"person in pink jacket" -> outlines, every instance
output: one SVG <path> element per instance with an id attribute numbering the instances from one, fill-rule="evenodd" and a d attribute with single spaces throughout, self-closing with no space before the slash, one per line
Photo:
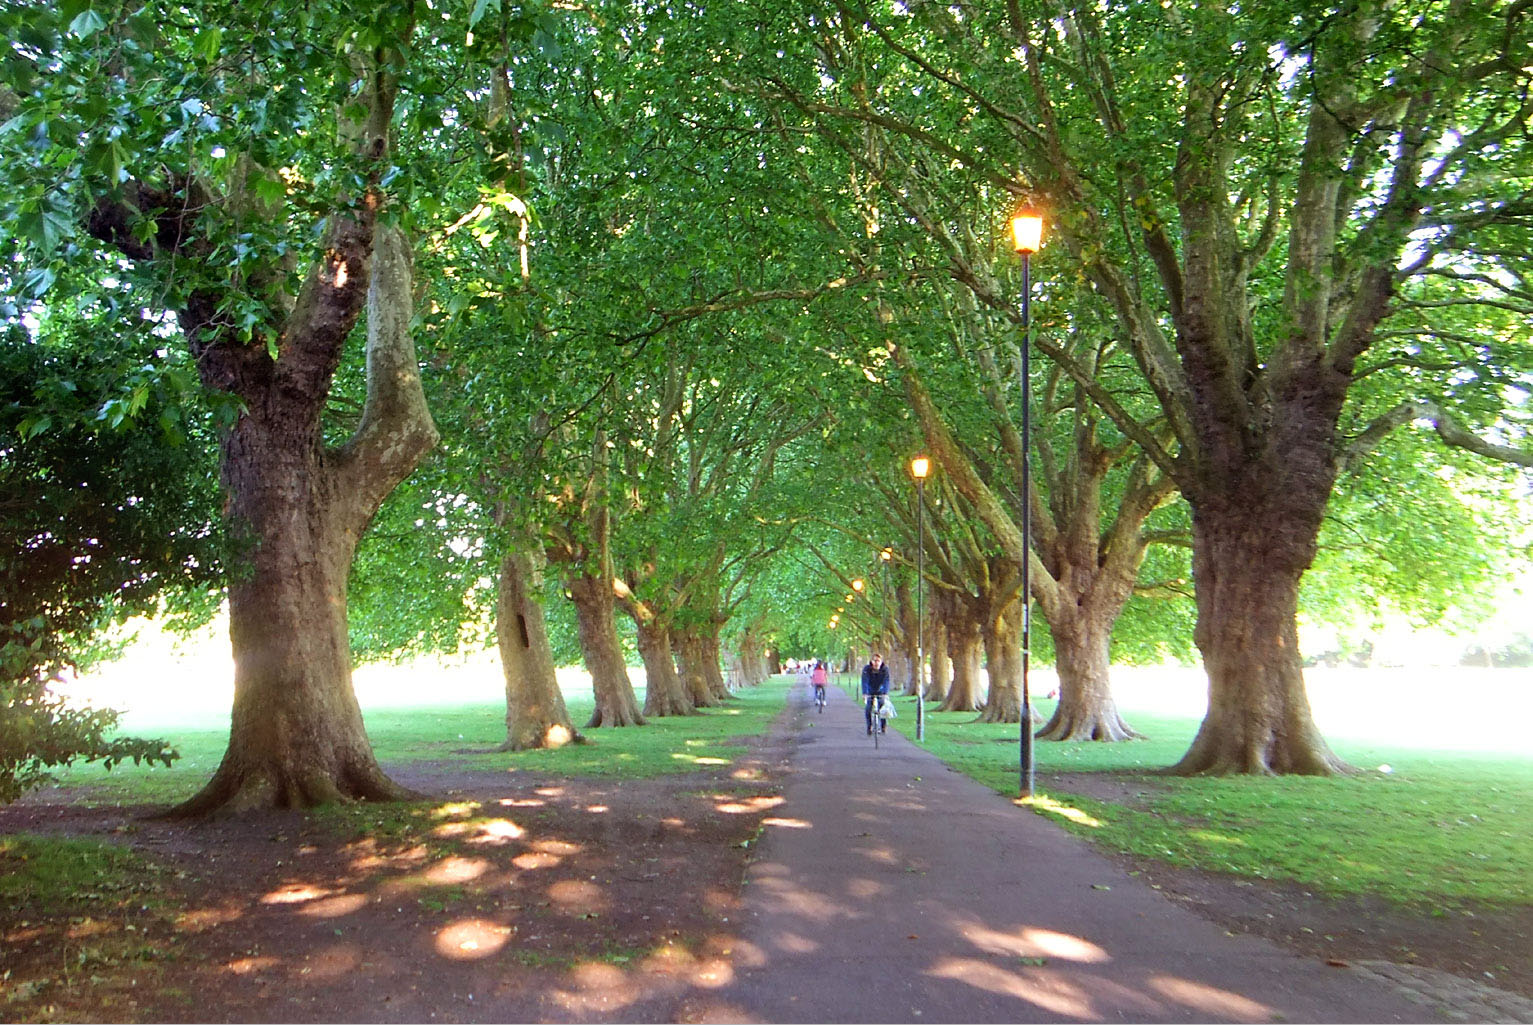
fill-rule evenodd
<path id="1" fill-rule="evenodd" d="M 816 660 L 814 667 L 810 674 L 810 683 L 813 690 L 814 699 L 818 702 L 823 702 L 825 698 L 825 689 L 828 682 L 828 673 L 822 660 Z"/>

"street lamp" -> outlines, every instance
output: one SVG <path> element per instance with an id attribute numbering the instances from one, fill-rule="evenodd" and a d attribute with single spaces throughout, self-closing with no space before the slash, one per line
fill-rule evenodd
<path id="1" fill-rule="evenodd" d="M 924 588 L 924 482 L 930 471 L 930 462 L 927 456 L 917 456 L 911 460 L 911 473 L 917 482 L 918 492 L 918 563 L 917 586 L 917 624 L 918 638 L 915 668 L 917 687 L 917 714 L 916 737 L 918 742 L 924 741 L 924 651 L 922 595 Z"/>
<path id="2" fill-rule="evenodd" d="M 1022 257 L 1022 328 L 1020 374 L 1022 414 L 1022 481 L 1021 486 L 1022 524 L 1022 592 L 1024 603 L 1022 642 L 1021 704 L 1019 737 L 1020 797 L 1033 797 L 1035 773 L 1029 685 L 1031 596 L 1030 585 L 1031 534 L 1030 525 L 1030 413 L 1030 257 L 1041 249 L 1043 218 L 1037 211 L 1025 205 L 1012 216 L 1012 226 L 1015 251 Z"/>

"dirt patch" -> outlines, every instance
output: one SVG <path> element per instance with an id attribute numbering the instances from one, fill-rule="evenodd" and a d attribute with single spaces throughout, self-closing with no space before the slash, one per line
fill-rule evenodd
<path id="1" fill-rule="evenodd" d="M 1224 874 L 1176 868 L 1151 860 L 1116 854 L 1113 859 L 1173 899 L 1231 932 L 1256 934 L 1295 951 L 1329 961 L 1381 960 L 1436 969 L 1486 985 L 1533 998 L 1533 907 L 1499 907 L 1469 904 L 1435 908 L 1405 907 L 1377 899 L 1326 897 L 1289 882 L 1244 879 Z M 1128 806 L 1146 808 L 1158 789 L 1155 780 L 1088 773 L 1051 777 L 1050 787 Z"/>
<path id="2" fill-rule="evenodd" d="M 735 911 L 750 844 L 773 805 L 786 742 L 780 734 L 756 741 L 752 755 L 718 771 L 640 781 L 562 779 L 526 772 L 461 773 L 438 765 L 395 770 L 396 781 L 443 798 L 415 806 L 368 806 L 339 813 L 250 815 L 188 825 L 148 819 L 149 808 L 90 808 L 33 800 L 0 810 L 0 830 L 111 839 L 145 855 L 154 867 L 135 887 L 45 918 L 22 906 L 0 908 L 0 936 L 6 948 L 0 1018 L 16 1021 L 687 1021 L 708 991 L 729 981 Z"/>

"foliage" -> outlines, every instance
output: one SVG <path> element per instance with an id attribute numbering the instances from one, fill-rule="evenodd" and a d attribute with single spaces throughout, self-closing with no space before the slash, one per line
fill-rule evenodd
<path id="1" fill-rule="evenodd" d="M 113 765 L 126 759 L 168 763 L 176 753 L 162 742 L 111 737 L 117 717 L 109 710 L 69 708 L 47 690 L 48 681 L 92 651 L 96 636 L 109 622 L 176 603 L 195 620 L 211 606 L 204 597 L 221 582 L 224 553 L 210 514 L 218 499 L 209 459 L 186 438 L 209 430 L 194 418 L 184 369 L 172 364 L 166 371 L 140 362 L 144 355 L 112 336 L 111 313 L 124 297 L 103 300 L 92 325 L 61 342 L 47 318 L 32 332 L 15 324 L 0 339 L 0 556 L 0 800 L 8 801 L 47 778 L 47 770 L 80 759 Z"/>

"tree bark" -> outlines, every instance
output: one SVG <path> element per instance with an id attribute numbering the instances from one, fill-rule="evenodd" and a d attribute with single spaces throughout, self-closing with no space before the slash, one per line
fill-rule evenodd
<path id="1" fill-rule="evenodd" d="M 999 613 L 988 617 L 983 630 L 984 646 L 988 666 L 989 686 L 987 697 L 979 721 L 989 723 L 1018 723 L 1021 717 L 1020 686 L 1021 669 L 1020 648 L 1022 605 L 1021 600 L 1012 600 Z"/>
<path id="2" fill-rule="evenodd" d="M 924 700 L 942 702 L 946 699 L 952 672 L 947 636 L 947 622 L 938 609 L 934 609 L 932 620 L 931 661 L 931 669 L 930 678 Z"/>
<path id="3" fill-rule="evenodd" d="M 541 594 L 540 572 L 533 557 L 525 551 L 511 550 L 502 558 L 497 603 L 497 637 L 506 690 L 506 739 L 500 750 L 515 751 L 585 742 L 585 738 L 573 727 L 557 678 L 542 605 L 536 596 Z"/>
<path id="4" fill-rule="evenodd" d="M 980 710 L 979 683 L 981 640 L 978 622 L 967 609 L 962 609 L 956 602 L 948 626 L 948 633 L 953 672 L 952 683 L 940 710 L 973 712 Z"/>
<path id="5" fill-rule="evenodd" d="M 578 635 L 587 668 L 592 677 L 595 708 L 586 728 L 643 725 L 645 721 L 639 710 L 637 698 L 628 675 L 616 629 L 614 592 L 609 578 L 585 573 L 571 575 L 568 586 L 577 614 Z"/>
<path id="6" fill-rule="evenodd" d="M 732 697 L 721 668 L 721 644 L 719 633 L 722 624 L 714 624 L 704 630 L 700 638 L 701 672 L 710 692 L 718 702 L 724 702 Z"/>
<path id="7" fill-rule="evenodd" d="M 683 682 L 695 708 L 717 707 L 723 703 L 710 686 L 705 668 L 707 661 L 702 640 L 695 630 L 689 628 L 681 631 L 675 635 L 676 650 Z"/>
<path id="8" fill-rule="evenodd" d="M 694 714 L 696 710 L 676 667 L 670 629 L 652 617 L 635 616 L 638 648 L 646 669 L 646 697 L 643 711 L 645 716 L 660 717 Z"/>
<path id="9" fill-rule="evenodd" d="M 171 814 L 192 817 L 223 809 L 307 807 L 345 799 L 394 800 L 416 796 L 386 778 L 372 754 L 352 685 L 346 606 L 347 577 L 357 541 L 382 502 L 438 439 L 424 400 L 410 330 L 412 278 L 409 253 L 397 229 L 342 222 L 330 234 L 331 248 L 310 275 L 276 361 L 261 352 L 215 353 L 198 364 L 203 376 L 220 375 L 240 360 L 242 412 L 222 444 L 222 471 L 234 535 L 242 540 L 247 564 L 230 582 L 230 632 L 236 671 L 229 748 L 209 784 Z M 360 426 L 344 447 L 326 450 L 319 423 L 343 340 L 360 313 L 362 288 L 366 294 L 368 391 Z"/>
<path id="10" fill-rule="evenodd" d="M 1052 717 L 1037 733 L 1038 739 L 1056 741 L 1118 741 L 1137 738 L 1141 736 L 1124 722 L 1117 711 L 1109 680 L 1111 631 L 1116 614 L 1092 615 L 1093 610 L 1082 608 L 1077 616 L 1061 617 L 1058 625 L 1050 624 L 1061 685 L 1059 701 Z"/>
<path id="11" fill-rule="evenodd" d="M 1194 568 L 1198 613 L 1195 637 L 1210 678 L 1209 710 L 1189 750 L 1169 772 L 1177 774 L 1286 773 L 1324 775 L 1347 772 L 1350 768 L 1332 753 L 1314 724 L 1305 689 L 1297 640 L 1296 615 L 1300 577 L 1313 555 L 1315 531 L 1306 531 L 1292 514 L 1273 515 L 1270 504 L 1245 498 L 1231 502 L 1205 501 L 1194 509 Z M 1292 503 L 1295 491 L 1289 489 L 1282 499 Z"/>

